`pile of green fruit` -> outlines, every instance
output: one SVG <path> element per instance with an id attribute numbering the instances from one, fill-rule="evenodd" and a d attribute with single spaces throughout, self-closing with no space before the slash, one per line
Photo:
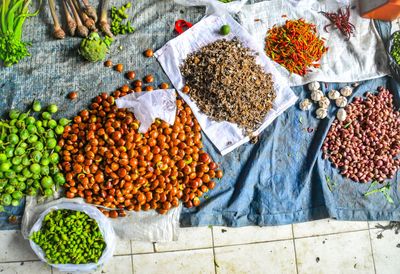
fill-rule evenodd
<path id="1" fill-rule="evenodd" d="M 45 196 L 52 196 L 57 186 L 62 186 L 65 182 L 65 178 L 58 168 L 59 158 L 58 152 L 62 149 L 57 145 L 57 137 L 63 133 L 65 126 L 69 124 L 69 120 L 65 118 L 60 119 L 58 122 L 52 118 L 52 114 L 56 113 L 58 109 L 56 105 L 53 104 L 48 106 L 47 111 L 37 114 L 37 118 L 30 114 L 30 111 L 23 113 L 14 109 L 9 112 L 9 120 L 0 120 L 0 211 L 4 210 L 4 206 L 18 206 L 21 200 L 25 195 L 34 196 L 39 192 Z M 32 108 L 33 112 L 41 112 L 41 102 L 35 101 Z"/>
<path id="2" fill-rule="evenodd" d="M 31 240 L 41 247 L 44 252 L 49 263 L 56 264 L 78 264 L 97 263 L 101 256 L 106 246 L 104 239 L 96 220 L 92 219 L 86 214 L 82 212 L 64 209 L 49 212 L 44 218 L 41 229 L 30 236 Z"/>

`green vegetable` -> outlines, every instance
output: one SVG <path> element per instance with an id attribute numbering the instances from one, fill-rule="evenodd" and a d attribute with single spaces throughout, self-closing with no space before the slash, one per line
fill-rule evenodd
<path id="1" fill-rule="evenodd" d="M 82 57 L 87 60 L 92 62 L 96 62 L 104 60 L 109 50 L 109 46 L 106 43 L 99 35 L 97 32 L 92 32 L 87 38 L 83 39 L 80 45 L 79 52 Z"/>
<path id="2" fill-rule="evenodd" d="M 223 25 L 220 29 L 221 36 L 222 35 L 228 35 L 230 32 L 230 26 L 228 25 Z"/>
<path id="3" fill-rule="evenodd" d="M 38 101 L 34 101 L 32 108 L 34 112 L 40 112 L 42 107 L 41 108 L 41 103 Z"/>
<path id="4" fill-rule="evenodd" d="M 57 105 L 53 104 L 52 104 L 48 106 L 48 112 L 52 113 L 56 113 L 58 110 L 58 109 Z"/>
<path id="5" fill-rule="evenodd" d="M 32 233 L 29 238 L 35 243 L 41 247 L 45 254 L 48 261 L 54 264 L 78 264 L 97 263 L 101 256 L 106 246 L 103 236 L 96 221 L 92 219 L 86 214 L 82 212 L 64 209 L 52 211 L 45 216 L 40 230 Z M 49 194 L 52 193 L 52 189 L 47 189 Z M 34 189 L 30 191 L 34 192 Z"/>
<path id="6" fill-rule="evenodd" d="M 114 35 L 125 34 L 133 33 L 135 30 L 135 28 L 131 26 L 129 21 L 123 25 L 122 21 L 126 19 L 128 19 L 128 15 L 125 10 L 131 7 L 131 3 L 129 1 L 128 3 L 124 5 L 118 9 L 115 6 L 111 8 L 111 19 L 112 21 L 111 26 L 111 30 Z"/>
<path id="7" fill-rule="evenodd" d="M 395 32 L 393 36 L 392 48 L 391 49 L 390 53 L 391 55 L 398 65 L 400 65 L 400 32 Z"/>
<path id="8" fill-rule="evenodd" d="M 29 7 L 32 1 L 30 0 L 2 0 L 0 4 L 0 59 L 4 64 L 6 66 L 10 66 L 16 64 L 25 57 L 30 56 L 27 47 L 30 44 L 22 41 L 22 30 L 25 20 L 29 17 L 35 16 L 39 13 L 39 9 L 33 13 L 29 13 Z M 39 7 L 41 3 L 39 0 Z"/>

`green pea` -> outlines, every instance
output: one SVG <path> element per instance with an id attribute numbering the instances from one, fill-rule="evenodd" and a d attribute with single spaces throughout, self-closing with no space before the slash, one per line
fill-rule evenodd
<path id="1" fill-rule="evenodd" d="M 48 139 L 49 138 L 55 138 L 55 134 L 54 130 L 50 129 L 51 130 L 48 130 L 46 135 Z"/>
<path id="2" fill-rule="evenodd" d="M 33 134 L 37 132 L 37 127 L 33 124 L 31 124 L 27 126 L 27 129 L 29 133 Z"/>
<path id="3" fill-rule="evenodd" d="M 49 112 L 43 112 L 41 115 L 44 120 L 49 120 L 50 120 L 52 116 L 51 115 Z M 44 123 L 45 121 L 42 122 Z"/>
<path id="4" fill-rule="evenodd" d="M 15 150 L 14 154 L 17 156 L 20 156 L 25 154 L 25 149 L 22 147 L 17 147 Z"/>
<path id="5" fill-rule="evenodd" d="M 12 193 L 15 191 L 15 187 L 10 185 L 8 185 L 5 189 L 5 193 L 11 194 Z"/>
<path id="6" fill-rule="evenodd" d="M 41 174 L 44 175 L 49 175 L 50 171 L 50 170 L 49 166 L 46 166 L 42 165 L 41 168 Z"/>
<path id="7" fill-rule="evenodd" d="M 31 165 L 29 169 L 30 169 L 31 172 L 35 174 L 39 174 L 41 171 L 41 166 L 39 164 L 35 163 Z"/>
<path id="8" fill-rule="evenodd" d="M 58 136 L 59 135 L 63 134 L 64 130 L 64 127 L 59 125 L 55 128 L 55 132 Z"/>
<path id="9" fill-rule="evenodd" d="M 29 187 L 26 192 L 26 195 L 31 196 L 35 196 L 37 193 L 37 189 L 32 187 Z"/>
<path id="10" fill-rule="evenodd" d="M 52 129 L 57 127 L 57 123 L 54 119 L 50 119 L 52 120 L 49 120 L 48 125 L 48 127 L 52 128 Z"/>
<path id="11" fill-rule="evenodd" d="M 6 206 L 7 206 L 11 205 L 12 199 L 11 195 L 8 193 L 4 194 L 3 194 L 0 199 L 1 205 Z"/>
<path id="12" fill-rule="evenodd" d="M 20 137 L 20 139 L 24 140 L 28 139 L 28 138 L 30 134 L 28 130 L 26 129 L 22 129 L 24 130 L 21 130 L 19 135 Z"/>
<path id="13" fill-rule="evenodd" d="M 17 156 L 13 158 L 12 159 L 11 161 L 13 165 L 18 165 L 22 162 L 22 158 L 23 157 Z"/>
<path id="14" fill-rule="evenodd" d="M 10 146 L 7 146 L 5 149 L 4 153 L 6 154 L 7 158 L 12 158 L 14 155 L 14 147 Z"/>
<path id="15" fill-rule="evenodd" d="M 19 184 L 17 183 L 19 183 L 17 178 L 13 178 L 8 180 L 9 184 L 15 187 Z"/>
<path id="16" fill-rule="evenodd" d="M 19 183 L 16 188 L 17 190 L 22 191 L 26 189 L 26 184 L 23 182 L 19 182 Z"/>
<path id="17" fill-rule="evenodd" d="M 15 145 L 19 142 L 19 138 L 18 135 L 14 134 L 10 134 L 8 137 L 8 141 L 11 145 Z"/>
<path id="18" fill-rule="evenodd" d="M 35 123 L 36 127 L 42 127 L 43 125 L 41 120 L 37 120 Z"/>
<path id="19" fill-rule="evenodd" d="M 40 151 L 36 150 L 37 151 L 33 151 L 30 156 L 31 156 L 32 159 L 34 161 L 32 162 L 39 163 L 43 155 Z"/>
<path id="20" fill-rule="evenodd" d="M 40 164 L 46 166 L 48 166 L 50 163 L 50 159 L 46 157 L 47 158 L 42 158 Z"/>
<path id="21" fill-rule="evenodd" d="M 46 133 L 44 132 L 46 131 L 44 127 L 40 126 L 41 127 L 37 127 L 37 132 L 40 134 Z"/>
<path id="22" fill-rule="evenodd" d="M 42 142 L 38 141 L 36 142 L 35 142 L 33 146 L 35 150 L 40 151 L 42 151 L 44 148 L 44 146 Z"/>
<path id="23" fill-rule="evenodd" d="M 36 179 L 32 185 L 32 187 L 36 188 L 36 189 L 40 188 L 40 182 L 37 180 Z"/>
<path id="24" fill-rule="evenodd" d="M 32 179 L 37 180 L 38 180 L 42 177 L 41 176 L 40 174 L 33 174 L 32 177 Z"/>
<path id="25" fill-rule="evenodd" d="M 29 116 L 29 112 L 25 113 L 21 113 L 18 118 L 18 120 L 24 120 Z"/>
<path id="26" fill-rule="evenodd" d="M 18 120 L 15 125 L 16 125 L 17 128 L 21 129 L 25 128 L 26 125 L 25 124 L 24 120 Z"/>
<path id="27" fill-rule="evenodd" d="M 33 135 L 29 136 L 28 140 L 27 138 L 28 143 L 32 144 L 36 142 L 38 140 L 38 136 L 36 135 Z"/>
<path id="28" fill-rule="evenodd" d="M 20 114 L 21 113 L 17 110 L 13 109 L 9 112 L 9 115 L 10 119 L 18 119 Z"/>
<path id="29" fill-rule="evenodd" d="M 15 207 L 19 206 L 20 204 L 20 200 L 12 200 L 11 205 Z"/>
<path id="30" fill-rule="evenodd" d="M 53 104 L 52 104 L 48 106 L 48 111 L 51 113 L 55 113 L 59 110 L 58 109 L 57 105 Z"/>
<path id="31" fill-rule="evenodd" d="M 11 169 L 10 169 L 6 171 L 4 171 L 4 173 L 5 177 L 9 179 L 11 179 L 15 177 L 16 175 L 15 171 Z"/>
<path id="32" fill-rule="evenodd" d="M 72 121 L 65 118 L 61 118 L 59 121 L 59 125 L 64 127 L 70 123 Z"/>
<path id="33" fill-rule="evenodd" d="M 48 138 L 50 139 L 47 139 L 46 144 L 46 146 L 50 149 L 56 148 L 54 147 L 58 144 L 57 143 L 56 139 L 52 138 Z"/>
<path id="34" fill-rule="evenodd" d="M 11 134 L 16 134 L 20 131 L 19 130 L 16 126 L 12 126 L 9 130 Z"/>
<path id="35" fill-rule="evenodd" d="M 24 168 L 24 167 L 21 163 L 20 165 L 14 166 L 13 165 L 13 169 L 16 173 L 20 173 Z"/>
<path id="36" fill-rule="evenodd" d="M 33 103 L 33 104 L 32 108 L 34 112 L 40 112 L 42 107 L 41 108 L 41 104 L 40 101 L 35 100 Z"/>
<path id="37" fill-rule="evenodd" d="M 20 191 L 16 191 L 12 193 L 12 198 L 16 200 L 18 200 L 22 199 L 23 195 L 24 194 Z"/>
<path id="38" fill-rule="evenodd" d="M 21 142 L 19 145 L 19 147 L 26 149 L 28 148 L 28 144 L 24 142 Z"/>
<path id="39" fill-rule="evenodd" d="M 28 156 L 23 156 L 22 161 L 22 165 L 26 166 L 30 165 L 30 160 Z"/>
<path id="40" fill-rule="evenodd" d="M 13 119 L 9 121 L 9 125 L 11 126 L 15 126 L 17 119 Z"/>
<path id="41" fill-rule="evenodd" d="M 7 155 L 4 153 L 0 153 L 0 163 L 7 161 Z"/>
<path id="42" fill-rule="evenodd" d="M 26 118 L 25 123 L 28 125 L 34 125 L 34 124 L 36 120 L 33 116 L 30 116 Z"/>
<path id="43" fill-rule="evenodd" d="M 57 152 L 60 152 L 62 148 L 61 147 L 57 145 L 54 149 L 56 153 Z"/>
<path id="44" fill-rule="evenodd" d="M 52 163 L 57 164 L 59 161 L 59 157 L 58 153 L 52 153 L 52 155 L 51 153 L 49 157 L 51 162 Z"/>

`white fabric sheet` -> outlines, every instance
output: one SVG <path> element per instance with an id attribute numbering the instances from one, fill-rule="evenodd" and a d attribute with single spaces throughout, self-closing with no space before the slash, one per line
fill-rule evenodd
<path id="1" fill-rule="evenodd" d="M 252 49 L 259 54 L 257 58 L 257 62 L 262 65 L 266 72 L 272 73 L 277 97 L 273 103 L 273 108 L 266 114 L 264 122 L 253 134 L 258 135 L 277 117 L 296 102 L 297 97 L 276 70 L 272 62 L 255 42 L 248 32 L 241 27 L 231 16 L 225 14 L 220 16 L 212 15 L 208 16 L 179 36 L 169 42 L 163 47 L 155 53 L 155 55 L 174 86 L 182 97 L 191 107 L 203 130 L 223 156 L 241 145 L 249 141 L 249 137 L 245 137 L 237 125 L 226 121 L 220 122 L 213 121 L 204 114 L 200 112 L 198 108 L 189 96 L 180 92 L 184 85 L 184 81 L 179 68 L 189 53 L 199 50 L 202 47 L 217 40 L 224 38 L 230 40 L 237 36 L 244 46 Z M 231 25 L 231 33 L 226 36 L 220 36 L 219 31 L 220 27 L 225 24 Z"/>
<path id="2" fill-rule="evenodd" d="M 351 9 L 350 21 L 355 27 L 355 36 L 351 37 L 350 41 L 345 41 L 343 36 L 338 29 L 328 28 L 329 34 L 323 30 L 324 26 L 331 23 L 326 17 L 319 13 L 321 11 L 336 11 L 338 7 L 342 7 L 346 1 L 340 0 L 335 1 L 331 0 L 303 0 L 298 2 L 295 8 L 287 0 L 272 0 L 244 6 L 239 14 L 239 20 L 243 27 L 248 30 L 257 41 L 259 46 L 264 47 L 266 34 L 268 30 L 275 24 L 282 25 L 288 19 L 296 19 L 303 18 L 307 21 L 316 24 L 319 35 L 326 39 L 326 44 L 329 48 L 328 52 L 324 55 L 320 62 L 321 66 L 319 69 L 314 69 L 303 77 L 296 74 L 291 74 L 282 66 L 274 62 L 276 68 L 289 82 L 290 86 L 294 86 L 306 84 L 313 81 L 330 82 L 352 82 L 366 80 L 380 77 L 389 74 L 388 62 L 383 43 L 375 28 L 372 20 L 366 19 L 360 17 L 357 9 Z M 355 6 L 357 1 L 352 1 L 352 5 Z M 287 18 L 282 18 L 282 15 L 287 15 Z"/>

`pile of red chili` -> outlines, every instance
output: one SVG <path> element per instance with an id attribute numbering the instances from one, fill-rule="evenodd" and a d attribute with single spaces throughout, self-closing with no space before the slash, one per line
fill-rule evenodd
<path id="1" fill-rule="evenodd" d="M 347 8 L 339 8 L 337 12 L 321 12 L 325 17 L 331 21 L 331 24 L 326 25 L 324 28 L 325 31 L 328 32 L 327 28 L 332 26 L 335 27 L 340 30 L 340 32 L 347 38 L 344 40 L 348 41 L 355 30 L 355 26 L 349 21 L 350 15 L 350 6 L 345 7 Z"/>
<path id="2" fill-rule="evenodd" d="M 309 67 L 319 68 L 317 67 L 321 66 L 317 63 L 328 49 L 324 44 L 324 40 L 318 37 L 315 25 L 308 23 L 303 19 L 299 19 L 297 20 L 287 20 L 284 26 L 274 26 L 268 31 L 266 39 L 266 47 L 265 49 L 268 56 L 274 61 L 285 67 L 290 73 L 295 73 L 302 76 L 306 74 Z"/>

